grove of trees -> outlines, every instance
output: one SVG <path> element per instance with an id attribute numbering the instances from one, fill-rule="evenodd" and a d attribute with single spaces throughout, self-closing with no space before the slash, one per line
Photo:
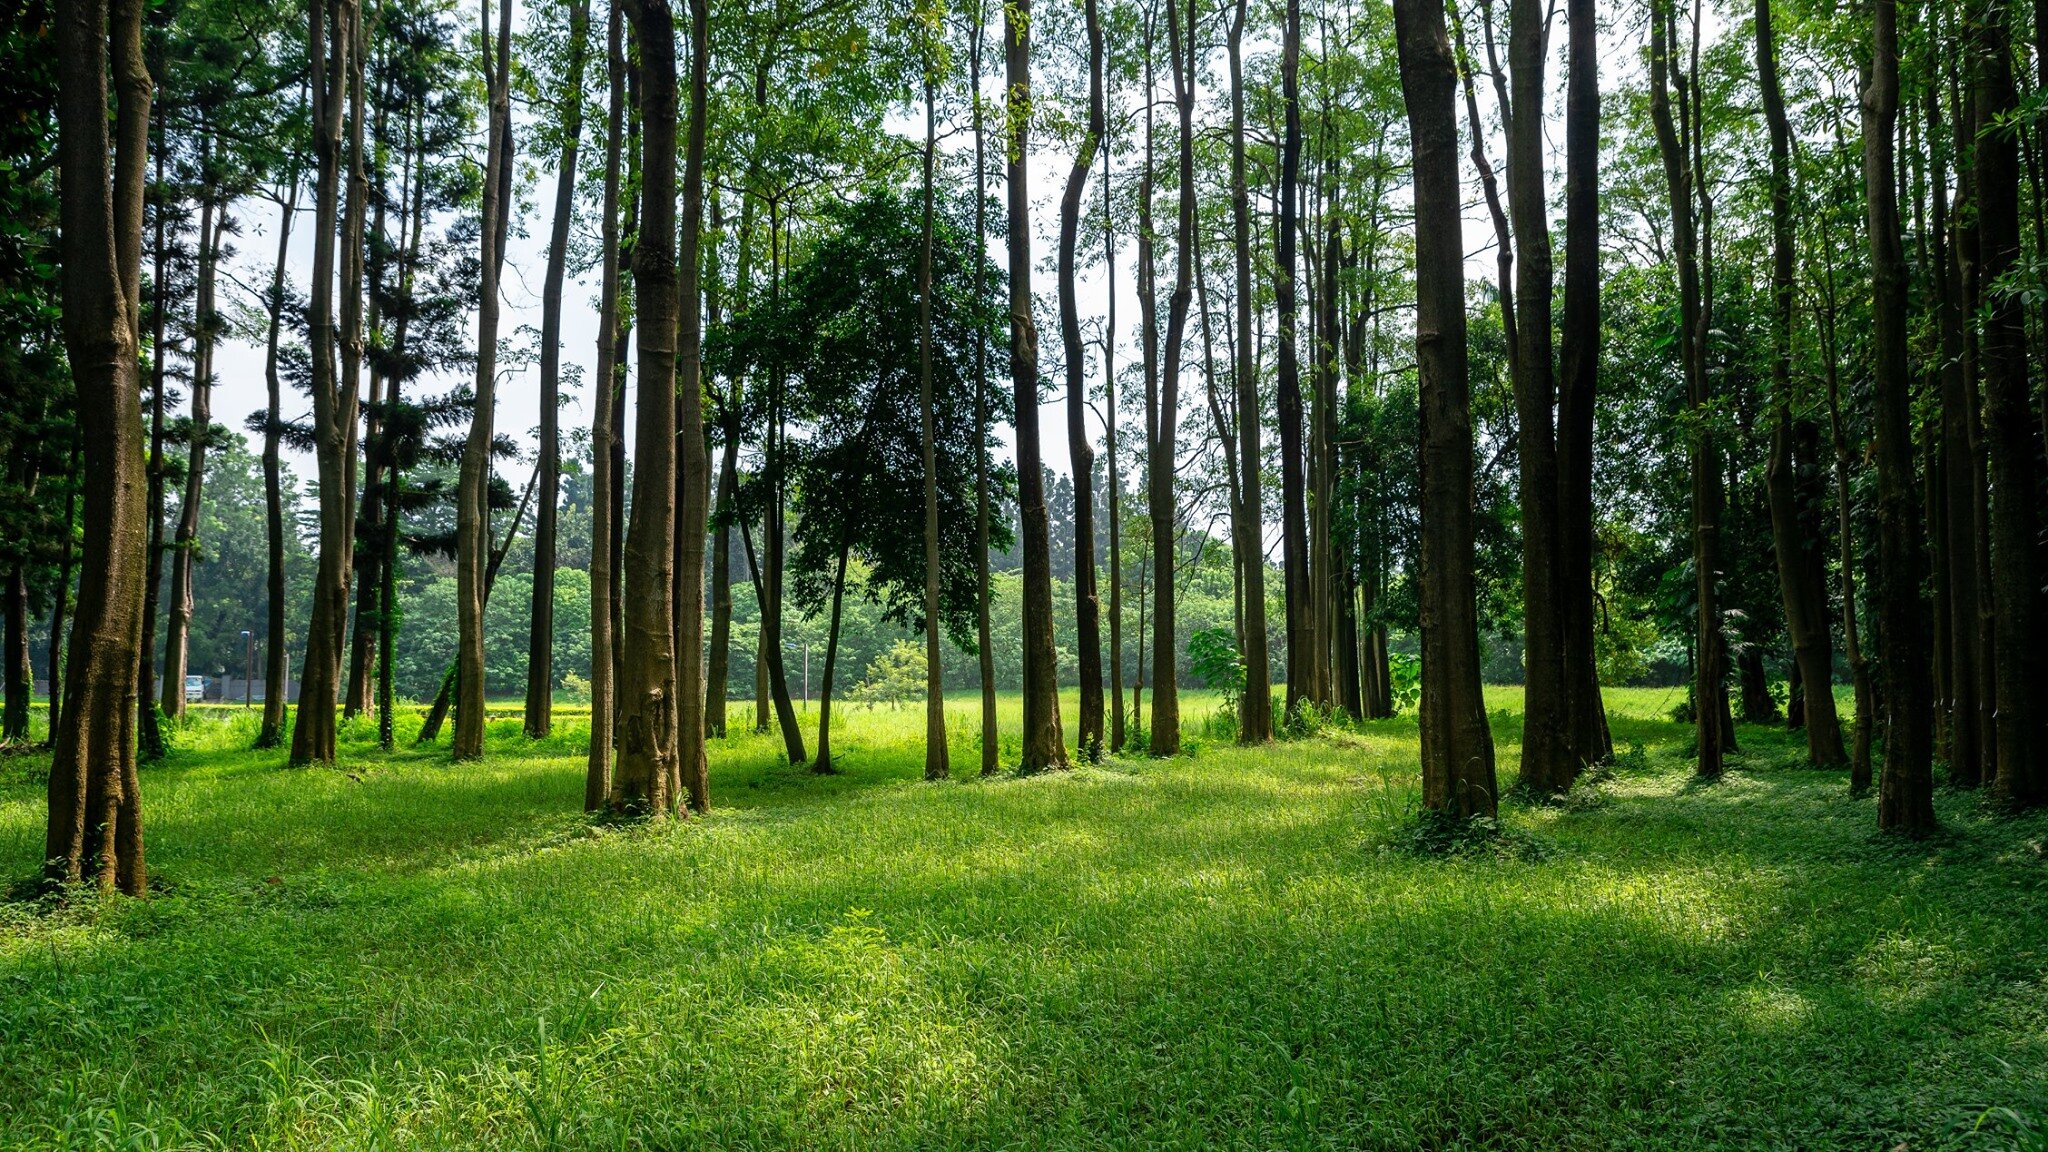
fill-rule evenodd
<path id="1" fill-rule="evenodd" d="M 1738 750 L 1736 721 L 1802 726 L 1808 759 L 1878 793 L 1883 829 L 1930 831 L 1936 776 L 2018 808 L 2048 802 L 2048 613 L 2041 607 L 2048 410 L 2048 19 L 2020 4 L 1478 0 L 618 0 L 455 6 L 444 0 L 14 0 L 0 29 L 0 564 L 6 741 L 28 743 L 36 682 L 52 696 L 46 879 L 144 892 L 142 766 L 174 745 L 189 676 L 264 670 L 263 745 L 292 765 L 333 763 L 347 721 L 372 715 L 387 749 L 402 700 L 437 701 L 424 741 L 450 716 L 454 761 L 487 756 L 487 701 L 519 697 L 524 739 L 548 739 L 572 698 L 591 707 L 586 807 L 658 819 L 707 810 L 717 739 L 746 726 L 777 733 L 789 761 L 834 770 L 830 703 L 854 682 L 924 684 L 927 777 L 951 775 L 945 688 L 979 688 L 979 772 L 1052 770 L 1113 754 L 1178 755 L 1191 734 L 1180 687 L 1231 684 L 1230 738 L 1257 745 L 1339 717 L 1385 719 L 1418 694 L 1425 806 L 1451 819 L 1493 816 L 1504 786 L 1553 797 L 1614 753 L 1600 686 L 1653 679 L 1681 686 L 1699 775 L 1718 776 Z M 1519 777 L 1501 778 L 1482 686 L 1523 685 Z M 531 434 L 505 415 L 530 370 L 539 382 Z M 998 731 L 997 687 L 1022 691 L 1021 729 Z"/>

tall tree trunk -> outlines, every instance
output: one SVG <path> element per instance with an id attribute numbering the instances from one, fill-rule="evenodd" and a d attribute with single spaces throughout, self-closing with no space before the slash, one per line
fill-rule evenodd
<path id="1" fill-rule="evenodd" d="M 1103 242 L 1107 290 L 1103 347 L 1104 357 L 1104 434 L 1106 486 L 1105 511 L 1107 534 L 1109 589 L 1108 611 L 1109 625 L 1108 676 L 1109 715 L 1108 744 L 1110 751 L 1121 754 L 1127 745 L 1123 675 L 1123 657 L 1121 535 L 1121 474 L 1116 438 L 1120 415 L 1116 386 L 1116 258 L 1115 223 L 1112 206 L 1113 140 L 1105 134 L 1103 141 L 1104 170 L 1102 184 Z M 1105 92 L 1113 78 L 1105 71 Z"/>
<path id="2" fill-rule="evenodd" d="M 707 737 L 727 735 L 728 682 L 730 674 L 731 623 L 733 606 L 731 573 L 733 561 L 732 540 L 738 472 L 738 451 L 741 432 L 735 415 L 723 419 L 721 455 L 714 500 L 712 559 L 712 623 L 706 680 L 705 725 Z"/>
<path id="3" fill-rule="evenodd" d="M 1086 128 L 1063 192 L 1059 212 L 1058 291 L 1067 393 L 1066 413 L 1074 499 L 1073 535 L 1074 585 L 1079 686 L 1076 747 L 1083 759 L 1098 759 L 1103 751 L 1104 715 L 1100 611 L 1095 554 L 1094 452 L 1087 429 L 1086 358 L 1080 327 L 1076 273 L 1080 210 L 1093 160 L 1106 131 L 1104 90 L 1103 37 L 1096 0 L 1086 0 L 1084 7 L 1088 44 L 1089 108 Z"/>
<path id="4" fill-rule="evenodd" d="M 2038 425 L 2031 410 L 2022 294 L 2005 284 L 2020 260 L 2017 144 L 2010 121 L 2018 112 L 2006 4 L 1992 3 L 1971 11 L 1974 65 L 1977 217 L 1981 283 L 1986 286 L 1979 358 L 1983 384 L 1983 417 L 1991 493 L 1990 511 L 1991 597 L 1996 607 L 1995 659 L 1996 753 L 1993 793 L 2000 801 L 2020 807 L 2048 802 L 2048 732 L 2041 706 L 2044 696 L 2038 541 Z M 1904 571 L 1918 573 L 1919 524 L 1909 501 L 1900 506 Z M 1886 661 L 1887 710 L 1915 707 L 1920 698 L 1896 699 L 1907 666 Z M 1898 765 L 1901 801 L 1915 806 L 1924 764 L 1906 762 Z M 1892 710 L 1893 740 L 1888 740 L 1883 785 L 1895 775 L 1891 746 L 1902 718 Z M 1901 658 L 1925 656 L 1920 649 L 1898 652 Z M 1908 815 L 1904 825 L 1915 830 L 1921 825 Z M 1884 637 L 1894 633 L 1887 615 Z"/>
<path id="5" fill-rule="evenodd" d="M 1673 119 L 1670 99 L 1673 41 L 1670 0 L 1660 0 L 1651 15 L 1651 74 L 1650 105 L 1667 184 L 1680 295 L 1680 350 L 1693 426 L 1690 436 L 1692 528 L 1696 610 L 1695 651 L 1696 774 L 1711 778 L 1721 774 L 1727 735 L 1721 722 L 1725 706 L 1725 646 L 1721 641 L 1721 614 L 1719 602 L 1720 546 L 1719 452 L 1708 424 L 1712 395 L 1705 362 L 1705 324 L 1694 208 L 1696 172 Z"/>
<path id="6" fill-rule="evenodd" d="M 1772 276 L 1772 385 L 1774 418 L 1766 480 L 1774 542 L 1787 627 L 1800 682 L 1809 761 L 1819 767 L 1841 767 L 1847 762 L 1833 695 L 1832 655 L 1825 583 L 1825 533 L 1812 515 L 1811 485 L 1803 476 L 1815 466 L 1812 449 L 1818 446 L 1809 421 L 1794 416 L 1792 373 L 1796 241 L 1792 202 L 1791 131 L 1779 80 L 1770 0 L 1756 0 L 1755 15 L 1759 84 L 1769 127 L 1771 164 Z"/>
<path id="7" fill-rule="evenodd" d="M 991 506 L 986 452 L 976 452 L 976 611 L 981 713 L 980 743 L 982 775 L 994 775 L 999 769 L 999 732 L 996 712 L 995 677 L 990 615 L 990 550 Z M 984 0 L 974 0 L 974 15 L 970 46 L 970 75 L 975 162 L 975 204 L 976 252 L 987 252 L 987 167 L 982 78 L 982 52 L 986 22 Z M 974 365 L 976 427 L 986 429 L 990 422 L 988 392 L 988 341 L 978 335 L 975 342 Z M 976 300 L 985 297 L 984 262 L 976 260 Z"/>
<path id="8" fill-rule="evenodd" d="M 161 707 L 166 716 L 177 717 L 184 715 L 189 636 L 193 611 L 193 567 L 198 541 L 210 423 L 213 356 L 218 324 L 215 312 L 217 263 L 221 241 L 230 224 L 224 207 L 215 203 L 217 193 L 208 191 L 202 204 L 194 319 L 191 392 L 191 426 L 184 490 L 172 549 Z"/>
<path id="9" fill-rule="evenodd" d="M 1238 717 L 1238 742 L 1250 745 L 1270 741 L 1273 731 L 1265 594 L 1261 427 L 1262 415 L 1252 318 L 1253 312 L 1251 211 L 1246 171 L 1244 83 L 1242 61 L 1242 39 L 1248 16 L 1248 0 L 1237 0 L 1228 38 L 1231 121 L 1230 181 L 1234 269 L 1234 394 L 1240 468 L 1240 501 L 1232 522 L 1232 548 L 1238 556 L 1244 619 L 1242 644 L 1246 679 Z"/>
<path id="10" fill-rule="evenodd" d="M 1154 576 L 1153 635 L 1153 719 L 1149 732 L 1149 750 L 1152 756 L 1174 756 L 1180 751 L 1177 669 L 1178 646 L 1175 572 L 1177 507 L 1174 481 L 1179 380 L 1186 324 L 1191 300 L 1195 203 L 1192 115 L 1195 91 L 1195 10 L 1191 0 L 1185 29 L 1169 0 L 1167 14 L 1174 97 L 1178 119 L 1178 207 L 1176 231 L 1176 276 L 1168 304 L 1168 322 L 1163 349 L 1155 436 L 1148 446 L 1148 503 L 1152 528 Z"/>
<path id="11" fill-rule="evenodd" d="M 620 201 L 623 124 L 628 114 L 625 97 L 625 61 L 621 0 L 611 0 L 607 18 L 607 65 L 608 89 L 601 239 L 601 278 L 596 371 L 594 381 L 596 404 L 592 437 L 593 475 L 591 589 L 591 718 L 586 770 L 585 811 L 595 811 L 607 802 L 612 786 L 613 726 L 617 640 L 614 625 L 616 573 L 611 544 L 621 476 L 613 464 L 620 412 L 623 406 L 624 364 L 618 355 L 619 331 L 620 233 L 618 223 Z"/>
<path id="12" fill-rule="evenodd" d="M 922 227 L 919 283 L 921 450 L 925 571 L 923 597 L 926 668 L 926 732 L 925 779 L 945 780 L 950 770 L 944 707 L 941 624 L 941 565 L 937 463 L 937 435 L 933 375 L 933 325 L 931 305 L 934 234 L 934 167 L 936 156 L 936 75 L 930 60 L 923 69 L 926 135 L 923 154 Z M 1077 492 L 1081 485 L 1081 471 L 1077 468 Z M 839 591 L 835 587 L 835 623 Z"/>
<path id="13" fill-rule="evenodd" d="M 1564 312 L 1559 341 L 1557 460 L 1559 503 L 1558 574 L 1568 745 L 1575 764 L 1609 761 L 1613 754 L 1595 660 L 1595 616 L 1593 469 L 1596 396 L 1601 358 L 1600 135 L 1599 49 L 1595 0 L 1567 0 L 1568 62 L 1565 120 L 1566 135 Z"/>
<path id="14" fill-rule="evenodd" d="M 504 253 L 499 240 L 500 220 L 514 209 L 502 196 L 502 174 L 511 163 L 509 85 L 511 0 L 499 0 L 497 44 L 494 59 L 486 0 L 482 41 L 485 67 L 491 69 L 488 90 L 488 150 L 483 182 L 477 364 L 471 424 L 461 466 L 457 498 L 458 687 L 452 755 L 457 760 L 479 759 L 483 753 L 486 689 L 484 642 L 485 567 L 490 553 L 488 491 L 491 468 L 500 301 L 499 282 Z"/>
<path id="15" fill-rule="evenodd" d="M 344 160 L 341 127 L 353 51 L 353 27 L 358 15 L 357 0 L 313 0 L 309 21 L 311 43 L 307 57 L 313 62 L 312 105 L 316 169 L 313 277 L 308 310 L 316 465 L 319 495 L 319 557 L 301 672 L 299 715 L 293 727 L 292 764 L 330 763 L 335 759 L 337 697 L 342 630 L 345 623 L 353 537 L 353 455 L 357 400 L 352 380 L 337 380 L 335 306 L 336 249 L 340 178 Z"/>
<path id="16" fill-rule="evenodd" d="M 167 393 L 168 331 L 168 292 L 155 292 L 149 305 L 152 331 L 150 343 L 151 397 L 146 462 L 148 523 L 136 700 L 138 725 L 138 756 L 143 763 L 155 762 L 167 753 L 168 745 L 162 731 L 156 695 L 156 618 L 162 581 L 162 560 L 165 547 L 165 409 Z M 156 207 L 153 229 L 151 284 L 168 286 L 169 242 L 167 236 L 168 205 L 159 202 Z M 167 189 L 166 163 L 170 150 L 164 142 L 163 108 L 157 107 L 156 114 L 155 187 Z"/>
<path id="17" fill-rule="evenodd" d="M 55 9 L 59 52 L 57 116 L 59 159 L 64 178 L 60 206 L 61 301 L 65 346 L 76 389 L 83 454 L 83 560 L 75 622 L 71 633 L 64 704 L 53 724 L 55 750 L 49 782 L 44 877 L 51 884 L 78 883 L 91 874 L 102 890 L 142 896 L 147 889 L 133 725 L 137 707 L 147 484 L 140 434 L 140 252 L 151 86 L 142 51 L 142 4 L 137 0 L 62 0 Z M 110 60 L 117 105 L 110 142 L 107 117 Z"/>
<path id="18" fill-rule="evenodd" d="M 272 748 L 283 741 L 287 709 L 289 665 L 287 650 L 285 544 L 280 436 L 284 426 L 281 410 L 280 340 L 285 308 L 286 270 L 300 187 L 300 168 L 293 162 L 286 194 L 281 205 L 277 254 L 266 304 L 268 319 L 265 366 L 267 402 L 262 458 L 265 489 L 267 562 L 266 573 L 265 701 L 256 748 Z"/>
<path id="19" fill-rule="evenodd" d="M 704 719 L 703 626 L 704 548 L 710 493 L 709 461 L 702 419 L 702 321 L 699 262 L 703 220 L 704 172 L 708 126 L 709 0 L 690 0 L 690 110 L 685 137 L 680 248 L 677 257 L 680 273 L 677 389 L 680 407 L 680 467 L 684 482 L 677 516 L 681 558 L 677 581 L 686 591 L 675 626 L 680 672 L 678 767 L 681 790 L 693 811 L 708 812 L 710 801 Z"/>
<path id="20" fill-rule="evenodd" d="M 1045 500 L 1039 429 L 1037 329 L 1032 315 L 1030 202 L 1028 178 L 1031 0 L 1009 0 L 1004 9 L 1004 37 L 1007 80 L 1005 97 L 1011 378 L 1015 411 L 1023 576 L 1022 617 L 1024 685 L 1020 771 L 1027 773 L 1069 766 L 1061 725 L 1051 594 L 1050 526 Z"/>
<path id="21" fill-rule="evenodd" d="M 1978 649 L 1981 590 L 1977 578 L 1977 500 L 1985 485 L 1979 452 L 1978 408 L 1964 356 L 1966 314 L 1963 306 L 1951 222 L 1948 174 L 1945 151 L 1932 148 L 1932 207 L 1940 361 L 1943 536 L 1939 551 L 1947 570 L 1951 677 L 1947 705 L 1951 723 L 1948 764 L 1949 779 L 1958 786 L 1975 787 L 1988 779 L 1994 736 L 1990 678 L 1981 675 L 1988 663 Z M 1931 92 L 1926 100 L 1930 141 L 1942 139 L 1939 96 Z"/>
<path id="22" fill-rule="evenodd" d="M 1553 350 L 1553 264 L 1544 164 L 1544 75 L 1547 17 L 1541 0 L 1512 0 L 1508 45 L 1511 103 L 1503 112 L 1508 125 L 1507 189 L 1510 215 L 1517 244 L 1515 354 L 1512 361 L 1520 465 L 1526 682 L 1520 782 L 1533 793 L 1556 795 L 1570 789 L 1581 764 L 1571 749 L 1562 621 L 1563 586 L 1560 565 L 1560 479 L 1553 413 L 1557 397 Z"/>
<path id="23" fill-rule="evenodd" d="M 676 804 L 669 787 L 677 777 L 678 690 L 674 654 L 673 590 L 675 546 L 677 324 L 679 308 L 675 237 L 678 88 L 673 15 L 666 0 L 627 0 L 639 65 L 641 220 L 633 257 L 639 384 L 631 518 L 626 541 L 618 758 L 611 807 L 659 818 Z"/>
<path id="24" fill-rule="evenodd" d="M 583 94 L 589 23 L 589 0 L 570 0 L 568 62 L 563 94 L 562 140 L 546 276 L 543 287 L 540 362 L 540 450 L 542 469 L 535 532 L 524 731 L 530 740 L 545 737 L 551 729 L 552 715 L 555 560 L 560 483 L 559 386 L 563 294 L 571 226 L 575 212 L 575 187 L 583 114 Z"/>
<path id="25" fill-rule="evenodd" d="M 1495 815 L 1498 795 L 1493 744 L 1480 686 L 1472 504 L 1474 455 L 1470 410 L 1455 99 L 1456 73 L 1441 6 L 1428 0 L 1396 0 L 1394 9 L 1399 66 L 1413 153 L 1417 286 L 1416 326 L 1420 417 L 1421 535 L 1417 584 L 1422 645 L 1421 754 L 1425 806 L 1455 818 Z"/>
<path id="26" fill-rule="evenodd" d="M 1299 103 L 1300 1 L 1286 0 L 1283 30 L 1282 71 L 1283 134 L 1280 151 L 1277 222 L 1275 242 L 1275 304 L 1278 317 L 1278 411 L 1283 510 L 1282 546 L 1286 609 L 1287 665 L 1286 710 L 1291 717 L 1312 686 L 1313 643 L 1310 639 L 1313 623 L 1309 614 L 1306 502 L 1302 436 L 1303 409 L 1298 358 L 1295 269 L 1301 139 Z"/>
<path id="27" fill-rule="evenodd" d="M 833 582 L 827 643 L 820 692 L 818 751 L 813 766 L 813 771 L 823 774 L 837 773 L 832 757 L 830 738 L 830 712 L 838 649 L 846 571 L 850 550 L 842 545 L 839 553 Z"/>
<path id="28" fill-rule="evenodd" d="M 53 746 L 66 696 L 63 677 L 65 665 L 63 655 L 66 619 L 70 605 L 74 570 L 74 540 L 81 473 L 82 445 L 79 435 L 74 431 L 66 474 L 73 481 L 67 485 L 59 556 L 58 579 L 54 593 L 46 656 L 49 728 L 46 734 L 46 746 Z"/>
<path id="29" fill-rule="evenodd" d="M 1873 289 L 1871 337 L 1878 477 L 1880 663 L 1886 724 L 1884 761 L 1879 781 L 1879 825 L 1885 830 L 1919 835 L 1935 827 L 1931 793 L 1931 702 L 1927 677 L 1926 612 L 1920 596 L 1923 569 L 1911 439 L 1910 380 L 1907 358 L 1908 291 L 1898 211 L 1894 143 L 1899 97 L 1897 0 L 1874 0 L 1873 54 L 1863 98 L 1863 163 Z"/>

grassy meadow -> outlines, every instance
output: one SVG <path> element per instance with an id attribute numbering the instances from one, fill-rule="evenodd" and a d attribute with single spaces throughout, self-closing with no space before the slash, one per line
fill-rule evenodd
<path id="1" fill-rule="evenodd" d="M 370 725 L 350 726 L 334 769 L 286 770 L 282 752 L 248 752 L 255 718 L 234 707 L 204 709 L 142 780 L 153 898 L 45 906 L 0 900 L 0 1147 L 40 1149 L 1903 1149 L 2048 1148 L 2048 817 L 1997 817 L 1973 795 L 1942 790 L 1940 836 L 1897 844 L 1876 836 L 1874 800 L 1849 797 L 1844 776 L 1801 769 L 1797 736 L 1751 727 L 1726 779 L 1701 785 L 1684 756 L 1692 732 L 1666 719 L 1677 689 L 1608 692 L 1621 763 L 1557 806 L 1505 805 L 1497 844 L 1449 857 L 1416 850 L 1416 729 L 1410 716 L 1242 751 L 1213 734 L 1208 697 L 1186 701 L 1190 754 L 1168 762 L 1130 758 L 1038 778 L 976 780 L 975 697 L 949 700 L 955 782 L 922 783 L 921 709 L 835 709 L 837 777 L 780 763 L 780 739 L 748 733 L 713 744 L 713 814 L 667 826 L 609 826 L 580 812 L 585 717 L 565 708 L 555 738 L 525 742 L 512 708 L 492 722 L 487 760 L 453 766 L 443 747 L 378 754 Z M 0 756 L 0 879 L 32 879 L 42 839 L 44 755 Z M 1519 692 L 1490 690 L 1505 781 L 1513 777 Z"/>

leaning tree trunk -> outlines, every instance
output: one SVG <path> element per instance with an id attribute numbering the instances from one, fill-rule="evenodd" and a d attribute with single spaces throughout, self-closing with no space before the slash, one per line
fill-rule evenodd
<path id="1" fill-rule="evenodd" d="M 1920 596 L 1923 573 L 1919 512 L 1915 500 L 1908 339 L 1908 290 L 1898 210 L 1894 142 L 1899 96 L 1897 0 L 1875 0 L 1873 15 L 1873 57 L 1863 98 L 1863 163 L 1872 278 L 1871 361 L 1876 418 L 1879 541 L 1878 614 L 1883 624 L 1878 640 L 1886 739 L 1879 781 L 1879 825 L 1885 830 L 1919 835 L 1935 827 L 1931 790 L 1931 701 L 1927 673 L 1926 613 Z"/>
<path id="2" fill-rule="evenodd" d="M 573 0 L 569 5 L 569 59 L 564 87 L 566 102 L 547 269 L 543 289 L 540 361 L 540 446 L 542 472 L 535 530 L 527 679 L 523 726 L 527 738 L 540 739 L 551 731 L 552 719 L 555 562 L 560 482 L 559 384 L 562 305 L 571 226 L 575 209 L 575 185 L 583 115 L 583 94 L 589 20 L 588 0 Z"/>
<path id="3" fill-rule="evenodd" d="M 502 193 L 502 175 L 511 162 L 509 88 L 510 0 L 500 0 L 497 53 L 494 61 L 489 30 L 484 28 L 483 51 L 486 67 L 490 67 L 488 147 L 483 183 L 476 384 L 469 434 L 461 462 L 457 499 L 457 564 L 458 642 L 454 739 L 450 750 L 456 761 L 481 758 L 484 748 L 486 672 L 484 649 L 485 568 L 489 552 L 488 486 L 491 469 L 500 302 L 499 284 L 503 253 L 499 239 L 501 219 L 511 211 Z"/>
<path id="4" fill-rule="evenodd" d="M 77 393 L 83 456 L 83 561 L 62 712 L 56 719 L 43 875 L 52 884 L 76 883 L 93 874 L 102 890 L 146 895 L 135 736 L 146 518 L 139 361 L 140 254 L 151 81 L 143 61 L 141 0 L 62 0 L 57 6 L 59 159 L 64 178 L 60 206 L 61 301 L 65 345 Z M 117 107 L 110 142 L 107 112 L 110 56 Z"/>
<path id="5" fill-rule="evenodd" d="M 1425 806 L 1452 817 L 1492 816 L 1498 811 L 1494 748 L 1481 693 L 1474 561 L 1473 488 L 1474 452 L 1468 379 L 1460 187 L 1457 179 L 1456 74 L 1441 6 L 1428 0 L 1396 0 L 1394 10 L 1401 82 L 1410 126 L 1416 215 L 1417 331 L 1421 452 L 1421 534 L 1417 580 L 1422 649 L 1421 754 Z"/>
<path id="6" fill-rule="evenodd" d="M 678 90 L 673 16 L 666 0 L 632 0 L 629 7 L 639 68 L 641 220 L 633 257 L 639 367 L 632 511 L 626 542 L 618 759 L 611 799 L 612 808 L 660 818 L 675 805 L 670 786 L 677 778 L 678 691 L 674 656 L 673 579 L 675 532 L 677 322 L 679 305 L 675 241 Z"/>
<path id="7" fill-rule="evenodd" d="M 1080 327 L 1076 273 L 1080 209 L 1093 161 L 1106 130 L 1103 85 L 1103 37 L 1096 0 L 1086 0 L 1084 8 L 1088 41 L 1089 107 L 1087 125 L 1060 200 L 1058 290 L 1067 393 L 1066 413 L 1074 499 L 1073 536 L 1074 587 L 1079 684 L 1076 748 L 1085 759 L 1100 758 L 1104 736 L 1101 623 L 1095 558 L 1094 455 L 1087 428 L 1086 359 Z"/>
<path id="8" fill-rule="evenodd" d="M 1005 100 L 1006 130 L 1011 382 L 1016 416 L 1016 445 L 1023 568 L 1022 616 L 1024 687 L 1020 771 L 1027 773 L 1069 766 L 1061 725 L 1052 612 L 1050 530 L 1045 498 L 1037 413 L 1038 364 L 1037 331 L 1032 315 L 1030 205 L 1028 175 L 1028 131 L 1031 105 L 1030 70 L 1031 0 L 1011 0 L 1005 5 L 1004 34 L 1007 80 Z"/>

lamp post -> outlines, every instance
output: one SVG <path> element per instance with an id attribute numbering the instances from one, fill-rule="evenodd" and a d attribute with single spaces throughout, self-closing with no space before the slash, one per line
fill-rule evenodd
<path id="1" fill-rule="evenodd" d="M 241 630 L 241 636 L 245 642 L 245 710 L 253 707 L 253 632 L 249 630 Z"/>

